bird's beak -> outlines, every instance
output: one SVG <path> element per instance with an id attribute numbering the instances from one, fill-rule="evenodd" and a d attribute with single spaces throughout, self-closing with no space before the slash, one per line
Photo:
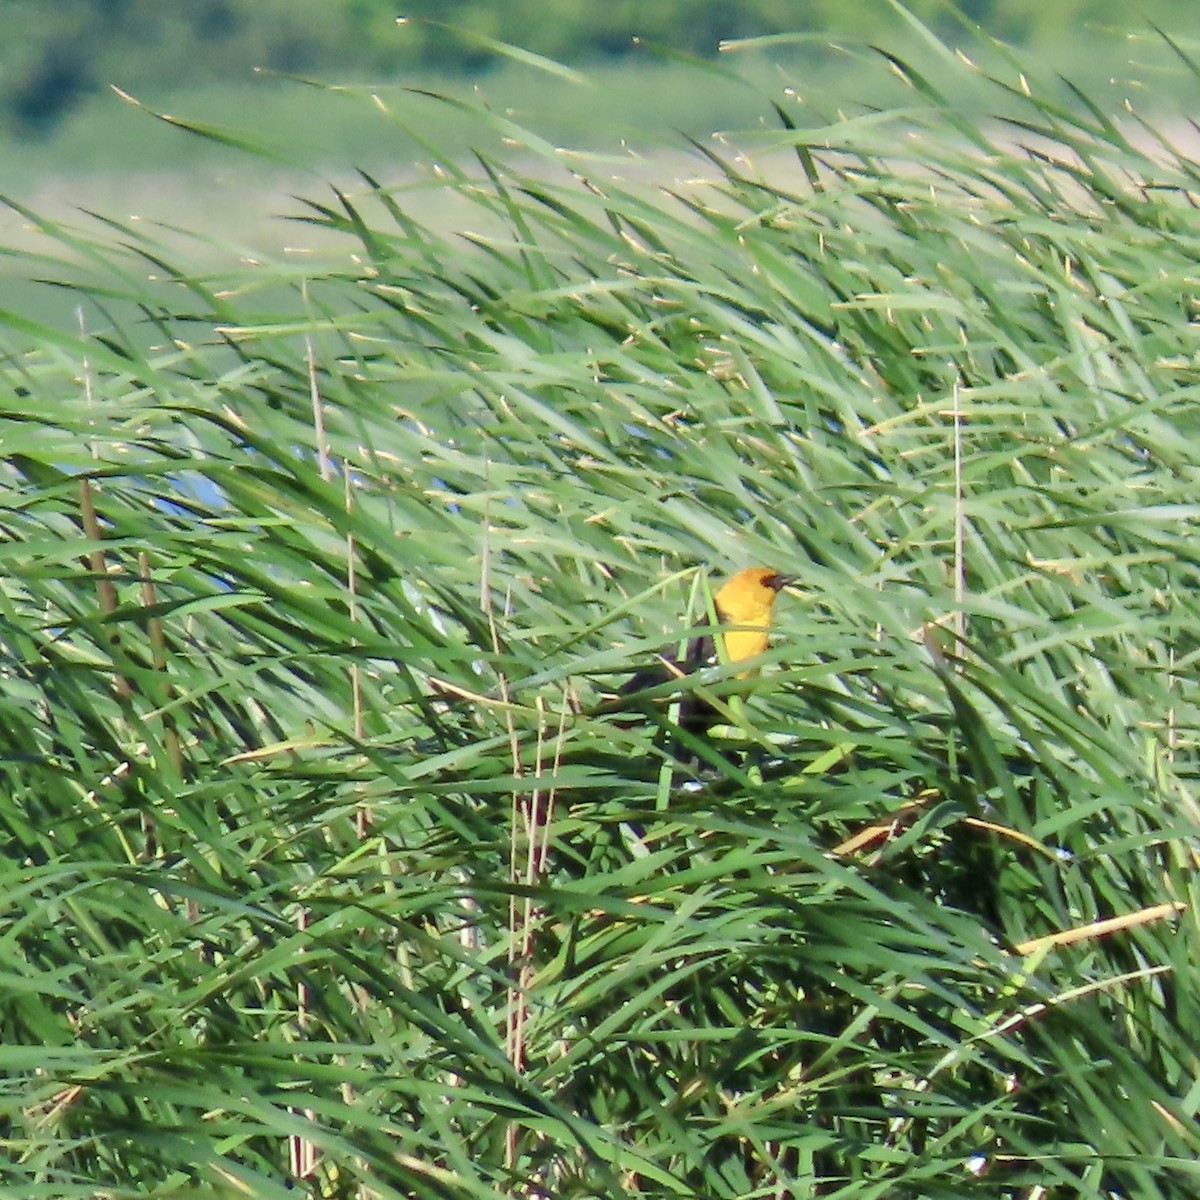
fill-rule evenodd
<path id="1" fill-rule="evenodd" d="M 782 574 L 776 573 L 773 578 L 770 585 L 774 591 L 778 592 L 787 587 L 794 585 L 800 581 L 800 576 L 789 574 Z"/>

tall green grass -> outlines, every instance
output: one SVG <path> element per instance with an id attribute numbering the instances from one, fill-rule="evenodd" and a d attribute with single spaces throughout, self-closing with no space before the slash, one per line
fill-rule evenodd
<path id="1" fill-rule="evenodd" d="M 777 127 L 695 150 L 695 180 L 654 190 L 479 108 L 477 144 L 517 144 L 440 162 L 438 185 L 455 222 L 418 222 L 405 191 L 374 180 L 308 199 L 302 220 L 341 249 L 329 265 L 264 260 L 222 273 L 191 272 L 138 228 L 46 226 L 53 251 L 27 267 L 66 288 L 81 310 L 74 332 L 3 313 L 1 699 L 0 1105 L 4 1194 L 19 1196 L 294 1196 L 289 1180 L 321 1197 L 1190 1197 L 1197 1187 L 1195 922 L 1197 563 L 1196 163 L 1137 117 L 984 77 L 1006 122 L 967 120 L 937 90 L 969 65 L 938 49 L 939 74 L 903 69 L 911 103 L 889 111 L 779 107 Z M 752 692 L 726 674 L 682 683 L 725 699 L 730 721 L 697 763 L 670 755 L 670 707 L 634 727 L 595 709 L 604 687 L 704 618 L 707 578 L 756 562 L 800 574 Z"/>

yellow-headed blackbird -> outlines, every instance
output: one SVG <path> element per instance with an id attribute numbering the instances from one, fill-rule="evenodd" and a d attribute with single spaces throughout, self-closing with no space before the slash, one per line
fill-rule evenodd
<path id="1" fill-rule="evenodd" d="M 661 652 L 653 664 L 635 673 L 618 688 L 615 697 L 603 706 L 608 710 L 630 707 L 639 693 L 692 673 L 706 665 L 720 662 L 737 663 L 754 657 L 766 650 L 773 606 L 780 590 L 796 582 L 798 577 L 781 573 L 766 567 L 751 567 L 735 573 L 718 589 L 713 598 L 716 614 L 723 628 L 718 635 L 721 641 L 719 650 L 710 634 L 692 638 L 681 657 L 675 652 Z M 722 719 L 712 704 L 695 694 L 687 694 L 680 702 L 679 726 L 688 733 L 701 733 Z"/>

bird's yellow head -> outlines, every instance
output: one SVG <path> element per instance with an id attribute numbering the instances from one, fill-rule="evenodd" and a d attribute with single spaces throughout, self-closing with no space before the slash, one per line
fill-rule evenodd
<path id="1" fill-rule="evenodd" d="M 739 662 L 762 653 L 767 649 L 772 608 L 779 591 L 797 580 L 795 576 L 786 575 L 764 567 L 751 567 L 735 573 L 719 588 L 714 597 L 716 612 L 722 624 L 729 627 L 721 636 L 724 661 Z"/>
<path id="2" fill-rule="evenodd" d="M 797 577 L 780 573 L 768 567 L 750 567 L 735 573 L 715 593 L 714 602 L 718 615 L 724 623 L 733 625 L 766 627 L 770 622 L 772 607 L 779 591 L 797 581 Z"/>

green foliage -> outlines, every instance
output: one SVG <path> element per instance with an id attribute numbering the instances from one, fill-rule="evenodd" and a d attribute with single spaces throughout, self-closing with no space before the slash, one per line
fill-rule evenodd
<path id="1" fill-rule="evenodd" d="M 779 126 L 697 154 L 707 180 L 654 192 L 479 107 L 474 161 L 445 155 L 420 187 L 361 182 L 305 203 L 306 226 L 345 249 L 331 264 L 261 261 L 218 274 L 189 270 L 147 230 L 42 226 L 54 250 L 28 265 L 79 301 L 76 332 L 3 312 L 0 838 L 0 1126 L 10 1195 L 284 1196 L 293 1154 L 316 1196 L 761 1197 L 1192 1196 L 1196 1171 L 1195 951 L 1197 552 L 1196 164 L 1147 128 L 990 82 L 1007 123 L 968 122 L 911 63 L 892 61 L 911 91 L 905 110 L 778 108 Z M 654 722 L 631 727 L 594 709 L 603 687 L 705 613 L 702 573 L 760 562 L 800 575 L 759 678 L 693 680 L 731 708 L 718 748 L 679 764 Z M 441 222 L 415 220 L 412 201 L 433 188 Z M 945 53 L 937 87 L 972 69 Z"/>

